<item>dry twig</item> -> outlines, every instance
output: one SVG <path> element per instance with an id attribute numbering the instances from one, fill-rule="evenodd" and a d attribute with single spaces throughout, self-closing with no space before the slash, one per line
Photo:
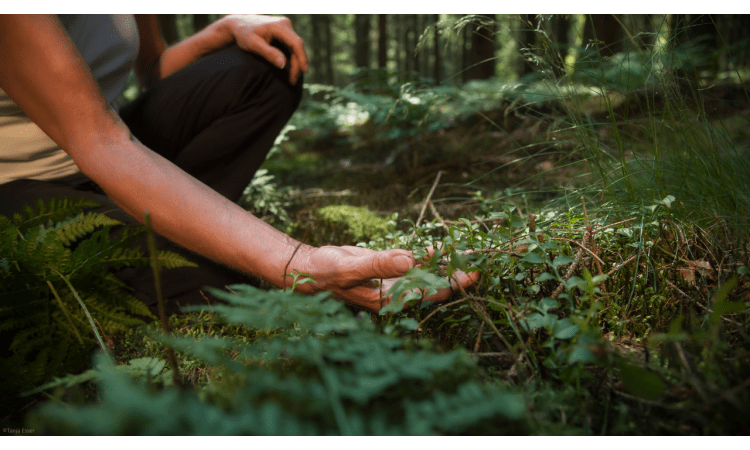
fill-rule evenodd
<path id="1" fill-rule="evenodd" d="M 438 171 L 436 178 L 424 202 L 417 220 L 415 224 L 415 228 L 419 226 L 424 216 L 425 211 L 430 200 L 439 182 L 440 178 L 444 171 Z M 416 229 L 411 236 L 413 237 L 416 232 Z"/>

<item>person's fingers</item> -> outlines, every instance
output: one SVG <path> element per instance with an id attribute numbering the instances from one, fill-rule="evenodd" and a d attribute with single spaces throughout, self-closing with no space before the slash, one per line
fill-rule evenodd
<path id="1" fill-rule="evenodd" d="M 402 250 L 385 250 L 366 255 L 357 256 L 353 262 L 352 267 L 357 274 L 360 280 L 397 278 L 406 274 L 409 270 L 415 266 L 415 262 L 410 251 Z"/>
<path id="2" fill-rule="evenodd" d="M 299 63 L 295 55 L 291 55 L 289 59 L 289 81 L 292 86 L 296 85 L 298 77 L 300 72 Z"/>
<path id="3" fill-rule="evenodd" d="M 284 18 L 271 30 L 272 37 L 283 43 L 290 51 L 289 65 L 290 69 L 290 83 L 294 85 L 298 80 L 300 72 L 308 72 L 309 68 L 308 65 L 306 52 L 304 46 L 304 41 L 294 31 L 291 23 L 288 19 Z"/>
<path id="4" fill-rule="evenodd" d="M 248 42 L 246 42 L 247 50 L 251 51 L 264 58 L 272 64 L 282 70 L 287 65 L 287 59 L 281 50 L 271 45 L 258 35 L 253 34 L 247 37 Z"/>
<path id="5" fill-rule="evenodd" d="M 371 312 L 376 313 L 391 300 L 386 297 L 381 296 L 381 291 L 384 295 L 386 290 L 374 285 L 366 284 L 368 285 L 361 285 L 350 288 L 336 294 L 336 296 L 343 300 L 348 304 L 365 309 Z"/>
<path id="6" fill-rule="evenodd" d="M 340 248 L 345 250 L 353 255 L 360 256 L 371 256 L 378 252 L 372 249 L 361 247 L 344 245 L 340 247 Z"/>
<path id="7" fill-rule="evenodd" d="M 293 57 L 297 58 L 297 62 L 301 71 L 307 73 L 309 69 L 307 57 L 304 42 L 294 30 L 290 21 L 283 21 L 284 26 L 278 33 L 274 33 L 274 37 L 284 43 L 288 48 Z"/>

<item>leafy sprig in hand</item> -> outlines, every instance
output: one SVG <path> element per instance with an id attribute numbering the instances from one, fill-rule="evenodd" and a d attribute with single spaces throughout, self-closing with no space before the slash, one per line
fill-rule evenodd
<path id="1" fill-rule="evenodd" d="M 305 268 L 304 272 L 311 275 L 316 282 L 299 285 L 299 291 L 309 293 L 324 291 L 331 291 L 337 299 L 372 312 L 377 312 L 393 300 L 389 294 L 389 289 L 418 264 L 412 252 L 400 249 L 379 251 L 353 246 L 325 246 L 317 248 L 307 247 L 295 258 L 296 266 Z M 468 287 L 477 281 L 480 272 L 467 273 L 460 271 L 454 272 L 446 286 L 429 293 L 421 300 L 437 303 L 448 300 L 454 292 Z M 428 248 L 428 256 L 433 256 L 436 250 Z"/>

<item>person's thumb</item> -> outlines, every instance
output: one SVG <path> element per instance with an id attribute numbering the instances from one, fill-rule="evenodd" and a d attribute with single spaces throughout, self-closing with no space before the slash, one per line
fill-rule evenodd
<path id="1" fill-rule="evenodd" d="M 400 277 L 406 274 L 409 270 L 415 266 L 415 261 L 410 251 L 403 250 L 384 250 L 373 254 L 372 256 L 367 256 L 363 262 L 364 267 L 361 267 L 372 274 L 366 274 L 371 278 L 380 278 L 384 279 Z"/>

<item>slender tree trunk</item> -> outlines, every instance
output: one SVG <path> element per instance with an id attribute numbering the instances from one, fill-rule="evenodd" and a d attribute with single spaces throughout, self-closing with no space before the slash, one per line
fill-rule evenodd
<path id="1" fill-rule="evenodd" d="M 434 49 L 433 47 L 434 57 L 434 64 L 433 69 L 434 83 L 437 85 L 441 84 L 441 77 L 442 65 L 440 47 L 440 35 L 438 26 L 436 25 L 434 30 L 433 39 Z M 439 15 L 435 13 L 432 17 L 435 24 L 439 23 Z"/>
<path id="2" fill-rule="evenodd" d="M 332 44 L 331 39 L 331 19 L 330 15 L 324 14 L 311 15 L 311 23 L 312 37 L 311 44 L 312 56 L 311 60 L 314 61 L 314 77 L 312 78 L 314 82 L 325 84 L 333 84 Z"/>
<path id="3" fill-rule="evenodd" d="M 565 58 L 568 52 L 570 46 L 569 41 L 570 20 L 569 16 L 563 15 L 553 15 L 548 22 L 545 29 L 551 42 L 547 49 L 546 57 L 550 61 L 553 72 L 557 78 L 564 77 L 567 73 L 565 66 Z"/>
<path id="4" fill-rule="evenodd" d="M 494 21 L 490 24 L 484 25 L 477 25 L 473 30 L 471 37 L 471 43 L 470 62 L 471 66 L 470 75 L 470 79 L 488 79 L 495 76 L 495 35 L 494 31 L 495 27 L 494 19 L 494 15 L 485 15 Z"/>
<path id="5" fill-rule="evenodd" d="M 406 21 L 407 36 L 406 43 L 406 59 L 408 66 L 409 78 L 413 78 L 414 74 L 419 72 L 418 57 L 416 53 L 417 49 L 417 39 L 419 38 L 417 30 L 417 14 L 408 14 Z"/>
<path id="6" fill-rule="evenodd" d="M 391 15 L 392 28 L 394 31 L 394 38 L 396 51 L 395 55 L 396 59 L 396 67 L 399 72 L 404 72 L 405 68 L 404 47 L 405 47 L 403 30 L 402 15 Z"/>
<path id="7" fill-rule="evenodd" d="M 355 65 L 359 68 L 369 68 L 370 64 L 370 21 L 371 15 L 365 14 L 360 15 L 355 15 L 354 25 L 355 27 Z"/>
<path id="8" fill-rule="evenodd" d="M 176 20 L 176 14 L 161 14 L 157 16 L 157 17 L 163 38 L 167 45 L 171 45 L 179 41 L 179 36 L 177 31 Z"/>
<path id="9" fill-rule="evenodd" d="M 324 17 L 324 22 L 323 31 L 324 37 L 325 57 L 324 61 L 325 69 L 325 77 L 324 81 L 326 84 L 333 85 L 335 81 L 334 77 L 333 60 L 332 23 L 332 19 L 331 15 L 327 14 Z"/>
<path id="10" fill-rule="evenodd" d="M 584 31 L 584 46 L 594 39 L 600 41 L 599 46 L 599 51 L 602 57 L 610 57 L 621 50 L 621 46 L 617 39 L 617 33 L 619 26 L 615 17 L 611 14 L 594 14 L 587 17 L 587 22 Z"/>
<path id="11" fill-rule="evenodd" d="M 310 81 L 318 83 L 323 79 L 323 73 L 324 69 L 323 64 L 323 47 L 321 34 L 322 32 L 321 15 L 311 15 L 311 43 L 310 43 L 312 70 Z"/>
<path id="12" fill-rule="evenodd" d="M 419 48 L 418 56 L 420 77 L 425 78 L 429 77 L 429 65 L 431 56 L 430 47 L 431 39 L 422 39 L 422 35 L 426 30 L 427 15 L 422 14 L 416 16 L 417 20 L 417 40 Z"/>
<path id="13" fill-rule="evenodd" d="M 470 54 L 472 34 L 473 33 L 472 26 L 469 25 L 464 27 L 462 34 L 461 52 L 462 70 L 461 69 L 462 77 L 462 82 L 466 82 L 470 80 Z"/>
<path id="14" fill-rule="evenodd" d="M 208 14 L 193 14 L 193 22 L 194 32 L 198 32 L 208 26 L 211 22 L 210 18 Z"/>
<path id="15" fill-rule="evenodd" d="M 383 14 L 378 14 L 378 67 L 382 69 L 387 69 L 387 48 L 388 44 L 386 27 L 387 23 L 387 15 Z"/>
<path id="16" fill-rule="evenodd" d="M 533 47 L 534 49 L 536 38 L 536 33 L 534 30 L 537 23 L 535 15 L 531 14 L 520 15 L 521 21 L 518 34 L 518 41 L 519 49 L 530 49 L 521 52 L 520 65 L 518 72 L 520 78 L 534 72 L 535 66 L 531 62 L 527 60 L 525 53 L 534 53 Z"/>
<path id="17" fill-rule="evenodd" d="M 404 59 L 404 65 L 407 76 L 411 77 L 411 73 L 413 69 L 414 53 L 414 49 L 411 38 L 412 34 L 411 27 L 411 21 L 409 15 L 402 15 L 402 24 L 404 48 L 405 52 Z"/>

